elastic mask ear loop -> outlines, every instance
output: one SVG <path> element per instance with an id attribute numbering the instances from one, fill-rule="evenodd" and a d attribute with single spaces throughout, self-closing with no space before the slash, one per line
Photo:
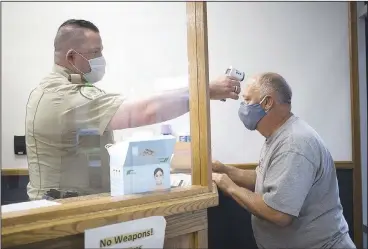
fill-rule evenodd
<path id="1" fill-rule="evenodd" d="M 77 54 L 79 55 L 88 62 L 88 60 L 82 55 L 73 49 L 70 49 L 67 54 L 71 51 L 73 51 Z M 81 75 L 85 74 L 80 70 L 73 64 L 70 62 L 69 62 Z"/>
<path id="2" fill-rule="evenodd" d="M 262 100 L 261 100 L 259 104 L 261 105 L 268 96 L 267 94 L 266 96 L 264 96 Z M 272 108 L 273 107 L 269 108 L 268 110 L 264 110 L 267 114 Z"/>
<path id="3" fill-rule="evenodd" d="M 89 62 L 84 56 L 73 49 L 70 49 L 67 54 L 71 51 L 73 51 L 77 54 L 79 55 L 88 62 Z M 83 77 L 84 73 L 76 67 L 76 66 L 69 62 Z M 87 82 L 86 85 L 91 86 L 93 85 Z"/>
<path id="4" fill-rule="evenodd" d="M 78 52 L 73 49 L 73 51 L 79 55 L 88 62 L 90 61 L 82 55 L 82 54 Z"/>

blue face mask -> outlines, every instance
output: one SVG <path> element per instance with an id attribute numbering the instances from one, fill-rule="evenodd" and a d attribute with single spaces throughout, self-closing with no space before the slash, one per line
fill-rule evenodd
<path id="1" fill-rule="evenodd" d="M 265 116 L 266 116 L 267 112 L 261 107 L 261 103 L 263 102 L 266 97 L 265 96 L 259 104 L 247 104 L 243 102 L 241 103 L 239 108 L 238 113 L 240 119 L 243 123 L 246 128 L 250 130 L 255 130 L 259 121 Z"/>

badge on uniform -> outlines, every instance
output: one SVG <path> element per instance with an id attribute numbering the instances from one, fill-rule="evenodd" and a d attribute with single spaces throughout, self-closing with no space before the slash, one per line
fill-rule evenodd
<path id="1" fill-rule="evenodd" d="M 80 89 L 80 91 L 81 95 L 88 99 L 92 100 L 93 99 L 97 98 L 105 94 L 106 93 L 102 90 L 94 86 L 82 86 Z"/>

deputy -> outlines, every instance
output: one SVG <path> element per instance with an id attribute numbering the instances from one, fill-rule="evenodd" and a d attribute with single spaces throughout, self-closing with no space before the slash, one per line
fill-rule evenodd
<path id="1" fill-rule="evenodd" d="M 108 192 L 110 188 L 109 173 L 109 157 L 104 146 L 113 142 L 112 131 L 149 125 L 173 119 L 189 112 L 189 97 L 188 88 L 172 91 L 155 96 L 138 100 L 125 99 L 119 94 L 112 94 L 106 93 L 93 85 L 104 77 L 105 69 L 105 60 L 102 54 L 103 47 L 99 30 L 94 24 L 88 21 L 71 19 L 65 22 L 59 27 L 54 42 L 54 65 L 53 69 L 30 94 L 26 109 L 26 143 L 30 181 L 27 187 L 28 196 L 31 200 L 43 198 L 48 191 L 57 190 L 62 192 L 71 191 L 84 195 L 104 192 Z M 217 100 L 225 98 L 238 99 L 241 83 L 232 78 L 224 76 L 211 82 L 209 88 L 210 98 Z M 91 176 L 91 169 L 95 170 Z"/>

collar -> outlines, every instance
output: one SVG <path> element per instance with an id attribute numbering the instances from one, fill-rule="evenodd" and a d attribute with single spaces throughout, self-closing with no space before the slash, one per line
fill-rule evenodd
<path id="1" fill-rule="evenodd" d="M 70 70 L 66 68 L 56 64 L 54 64 L 53 68 L 53 72 L 55 72 L 62 75 L 63 76 L 68 79 L 68 81 L 74 84 L 85 84 L 85 82 L 80 74 L 76 74 Z"/>

